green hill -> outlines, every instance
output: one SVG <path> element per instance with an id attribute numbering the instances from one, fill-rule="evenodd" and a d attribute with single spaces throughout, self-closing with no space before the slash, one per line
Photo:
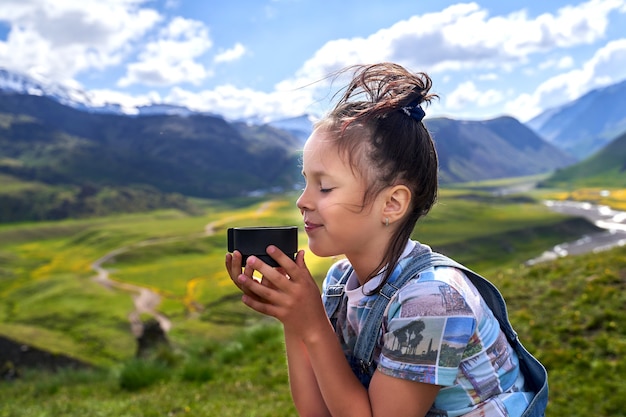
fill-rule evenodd
<path id="1" fill-rule="evenodd" d="M 186 117 L 164 115 L 135 117 L 122 115 L 90 113 L 64 106 L 46 97 L 12 94 L 0 94 L 0 172 L 28 181 L 37 181 L 52 185 L 81 185 L 87 183 L 99 186 L 131 186 L 137 184 L 148 185 L 164 193 L 177 193 L 187 196 L 210 198 L 241 196 L 256 190 L 267 190 L 280 187 L 291 189 L 300 175 L 297 160 L 300 141 L 289 134 L 269 126 L 254 127 L 241 123 L 230 123 L 217 116 L 199 114 Z"/>
<path id="2" fill-rule="evenodd" d="M 626 187 L 626 132 L 610 143 L 604 148 L 585 160 L 574 165 L 558 170 L 550 177 L 540 183 L 540 186 L 549 187 L 562 187 L 566 188 L 589 187 L 601 187 L 614 188 Z"/>

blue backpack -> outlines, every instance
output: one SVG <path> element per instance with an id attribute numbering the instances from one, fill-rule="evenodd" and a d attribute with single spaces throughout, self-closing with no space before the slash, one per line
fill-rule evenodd
<path id="1" fill-rule="evenodd" d="M 406 267 L 404 271 L 395 280 L 384 284 L 369 313 L 371 319 L 367 321 L 357 339 L 352 357 L 348 358 L 354 372 L 364 386 L 368 387 L 376 366 L 373 360 L 373 354 L 385 310 L 389 302 L 396 291 L 422 271 L 431 267 L 440 266 L 456 267 L 465 273 L 477 289 L 497 319 L 509 342 L 519 356 L 520 368 L 530 388 L 534 391 L 535 395 L 522 417 L 544 417 L 548 399 L 548 379 L 547 372 L 543 365 L 525 349 L 509 321 L 505 302 L 499 290 L 488 280 L 455 261 L 439 253 L 429 251 L 415 257 Z M 353 269 L 349 267 L 337 284 L 328 286 L 325 291 L 325 310 L 334 327 L 337 320 L 334 316 L 342 300 L 346 283 Z"/>

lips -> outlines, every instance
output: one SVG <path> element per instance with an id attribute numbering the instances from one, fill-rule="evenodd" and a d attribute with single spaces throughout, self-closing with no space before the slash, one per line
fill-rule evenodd
<path id="1" fill-rule="evenodd" d="M 308 221 L 305 221 L 304 224 L 304 228 L 307 233 L 309 233 L 313 231 L 322 227 L 322 224 L 313 223 Z"/>

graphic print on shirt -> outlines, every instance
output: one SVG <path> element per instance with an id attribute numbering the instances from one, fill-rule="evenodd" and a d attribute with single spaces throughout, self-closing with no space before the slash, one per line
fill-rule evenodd
<path id="1" fill-rule="evenodd" d="M 382 354 L 389 359 L 402 364 L 426 377 L 421 381 L 435 383 L 437 368 L 457 368 L 462 359 L 468 343 L 474 332 L 475 320 L 471 309 L 460 294 L 448 285 L 437 281 L 411 283 L 400 293 L 397 302 L 395 318 L 390 322 L 385 335 Z M 412 286 L 416 291 L 411 291 Z"/>

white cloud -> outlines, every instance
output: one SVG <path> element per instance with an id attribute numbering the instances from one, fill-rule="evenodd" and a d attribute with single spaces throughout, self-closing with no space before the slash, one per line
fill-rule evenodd
<path id="1" fill-rule="evenodd" d="M 194 20 L 176 17 L 168 25 L 160 31 L 158 39 L 146 44 L 143 51 L 139 55 L 139 61 L 128 64 L 126 75 L 117 82 L 119 86 L 124 87 L 134 84 L 142 84 L 160 86 L 173 85 L 186 82 L 198 84 L 212 73 L 196 60 L 212 47 L 212 42 L 209 36 L 208 30 L 202 22 Z"/>
<path id="2" fill-rule="evenodd" d="M 598 50 L 594 56 L 587 65 L 590 67 L 589 71 L 593 73 L 594 80 L 594 84 L 599 85 L 605 85 L 626 79 L 626 38 L 621 39 L 609 42 L 606 46 Z"/>
<path id="3" fill-rule="evenodd" d="M 233 48 L 229 49 L 218 54 L 214 57 L 214 62 L 218 63 L 227 62 L 231 62 L 236 60 L 242 57 L 246 52 L 246 48 L 240 43 L 236 43 Z"/>
<path id="4" fill-rule="evenodd" d="M 467 81 L 462 83 L 452 92 L 446 96 L 446 107 L 452 110 L 456 110 L 465 108 L 469 106 L 477 107 L 477 108 L 490 106 L 502 101 L 503 97 L 502 93 L 494 89 L 490 89 L 485 91 L 479 91 L 475 84 L 471 81 Z"/>
<path id="5" fill-rule="evenodd" d="M 109 1 L 89 0 L 74 1 L 68 0 L 3 0 L 0 10 L 0 21 L 7 22 L 10 28 L 6 41 L 0 41 L 0 66 L 16 71 L 34 75 L 43 75 L 49 79 L 72 84 L 74 75 L 92 69 L 100 70 L 120 63 L 130 52 L 134 44 L 162 18 L 155 10 L 140 7 L 141 2 L 132 0 L 113 0 Z"/>
<path id="6" fill-rule="evenodd" d="M 313 97 L 319 97 L 320 93 L 314 93 L 313 89 L 328 88 L 327 84 L 319 81 L 334 71 L 352 64 L 374 62 L 386 60 L 398 62 L 412 69 L 443 73 L 441 78 L 446 78 L 450 71 L 467 71 L 472 68 L 489 70 L 483 77 L 477 76 L 477 80 L 497 80 L 501 71 L 510 71 L 517 65 L 524 64 L 534 55 L 596 41 L 603 36 L 607 25 L 607 15 L 624 4 L 623 0 L 593 0 L 573 7 L 568 6 L 553 14 L 545 14 L 531 19 L 524 10 L 504 16 L 490 17 L 488 11 L 473 3 L 453 5 L 439 12 L 412 17 L 364 38 L 340 39 L 329 41 L 301 66 L 294 76 L 277 84 L 273 93 L 264 93 L 227 86 L 197 93 L 175 88 L 167 99 L 199 109 L 221 111 L 228 116 L 278 113 L 286 115 L 300 114 L 315 105 Z M 445 95 L 445 110 L 470 110 L 453 114 L 469 114 L 505 102 L 505 93 L 493 88 L 482 91 L 472 81 L 459 84 L 455 90 Z M 533 95 L 520 95 L 516 100 L 501 106 L 501 110 L 515 110 L 514 114 L 529 117 L 550 101 L 546 98 L 542 103 Z M 555 95 L 549 99 L 556 101 L 566 82 L 555 79 L 552 83 L 547 82 L 538 90 Z M 572 68 L 572 58 L 567 56 L 549 63 L 554 69 Z M 312 88 L 302 88 L 313 84 Z M 567 91 L 570 96 L 575 92 Z"/>
<path id="7" fill-rule="evenodd" d="M 364 63 L 388 60 L 403 64 L 412 69 L 431 72 L 440 72 L 450 70 L 466 70 L 470 68 L 502 69 L 506 65 L 514 65 L 524 63 L 530 55 L 558 48 L 565 48 L 598 40 L 603 36 L 607 25 L 607 15 L 624 4 L 623 0 L 592 0 L 586 3 L 560 9 L 556 14 L 544 14 L 536 18 L 530 18 L 524 10 L 504 16 L 489 17 L 488 11 L 473 3 L 453 5 L 441 11 L 412 17 L 381 30 L 365 38 L 340 39 L 328 42 L 307 61 L 287 84 L 300 85 L 317 80 L 330 72 L 342 67 L 357 63 Z"/>
<path id="8" fill-rule="evenodd" d="M 520 118 L 531 117 L 542 109 L 573 99 L 592 88 L 626 78 L 626 39 L 608 43 L 583 65 L 574 63 L 575 46 L 597 45 L 606 35 L 610 14 L 616 12 L 626 13 L 626 0 L 591 0 L 534 17 L 522 9 L 507 15 L 491 16 L 488 9 L 476 3 L 459 3 L 437 12 L 411 17 L 364 37 L 331 40 L 318 49 L 291 77 L 276 84 L 273 92 L 264 93 L 249 89 L 224 86 L 196 91 L 186 90 L 175 85 L 185 83 L 198 85 L 213 75 L 210 65 L 234 61 L 249 53 L 240 42 L 210 58 L 206 54 L 214 46 L 208 28 L 203 22 L 178 17 L 166 22 L 150 0 L 0 0 L 0 21 L 7 23 L 10 29 L 5 41 L 0 40 L 0 66 L 77 87 L 76 76 L 116 67 L 123 75 L 118 82 L 119 88 L 139 84 L 172 87 L 165 98 L 151 92 L 135 99 L 129 94 L 100 90 L 93 93 L 102 101 L 124 100 L 130 104 L 150 98 L 205 111 L 216 111 L 232 118 L 245 115 L 262 114 L 297 115 L 316 105 L 322 87 L 330 93 L 326 83 L 317 83 L 331 72 L 352 64 L 395 60 L 411 69 L 430 72 L 440 79 L 435 89 L 456 87 L 442 95 L 441 103 L 458 115 L 471 114 L 479 108 L 486 112 L 494 108 L 506 110 Z M 521 94 L 503 90 L 520 88 L 517 81 L 508 85 L 498 85 L 521 67 L 536 78 L 544 71 L 568 71 L 542 82 L 533 93 Z M 168 10 L 178 7 L 180 0 L 165 0 Z M 483 81 L 493 82 L 488 90 L 481 90 Z M 504 105 L 505 97 L 517 97 Z M 513 74 L 522 80 L 522 71 Z"/>
<path id="9" fill-rule="evenodd" d="M 582 65 L 566 73 L 562 73 L 547 80 L 540 84 L 532 94 L 525 94 L 521 95 L 506 105 L 507 109 L 518 116 L 522 120 L 526 120 L 535 116 L 542 110 L 561 105 L 569 101 L 576 99 L 593 89 L 608 85 L 626 79 L 626 38 L 610 42 L 595 52 L 593 57 Z"/>
<path id="10" fill-rule="evenodd" d="M 492 72 L 488 72 L 490 73 L 479 74 L 477 78 L 480 80 L 485 81 L 493 81 L 498 79 L 501 77 L 496 73 Z"/>
<path id="11" fill-rule="evenodd" d="M 552 58 L 540 63 L 537 69 L 544 70 L 552 68 L 561 69 L 566 69 L 570 68 L 574 66 L 574 59 L 570 56 L 567 56 L 557 59 Z"/>
<path id="12" fill-rule="evenodd" d="M 227 118 L 234 119 L 261 115 L 271 119 L 273 114 L 285 117 L 300 115 L 306 113 L 311 101 L 310 91 L 304 89 L 291 91 L 278 91 L 267 93 L 249 89 L 242 89 L 229 85 L 224 85 L 211 90 L 206 90 L 198 92 L 193 92 L 176 87 L 172 88 L 169 95 L 164 98 L 164 102 L 177 103 L 198 111 L 216 112 Z"/>
<path id="13" fill-rule="evenodd" d="M 89 90 L 90 103 L 96 107 L 101 107 L 112 103 L 121 105 L 121 106 L 126 112 L 131 114 L 136 111 L 136 107 L 149 105 L 153 103 L 160 103 L 163 101 L 157 92 L 152 92 L 141 95 L 133 94 L 133 95 L 119 91 L 103 89 Z"/>

